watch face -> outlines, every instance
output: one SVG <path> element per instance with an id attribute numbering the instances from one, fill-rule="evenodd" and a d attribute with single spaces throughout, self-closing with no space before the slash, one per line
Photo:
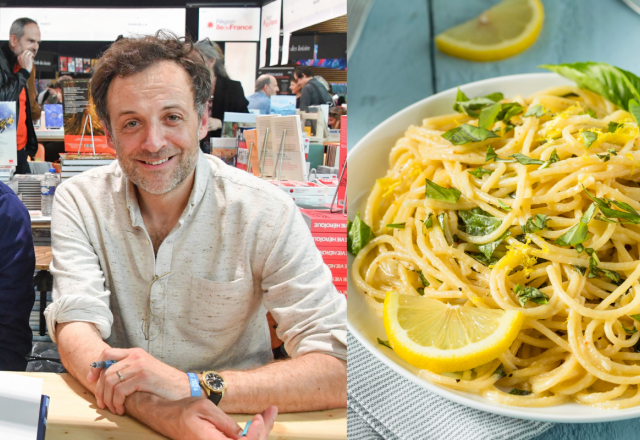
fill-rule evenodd
<path id="1" fill-rule="evenodd" d="M 211 387 L 214 392 L 221 393 L 225 390 L 225 383 L 223 377 L 215 373 L 208 373 L 204 379 L 209 386 Z"/>

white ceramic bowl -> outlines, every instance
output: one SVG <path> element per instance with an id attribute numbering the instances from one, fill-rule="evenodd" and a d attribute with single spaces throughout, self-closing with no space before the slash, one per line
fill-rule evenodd
<path id="1" fill-rule="evenodd" d="M 378 344 L 376 338 L 387 339 L 382 322 L 365 302 L 364 295 L 356 291 L 349 276 L 348 299 L 348 327 L 351 333 L 378 359 L 396 372 L 414 383 L 416 387 L 420 387 L 456 402 L 476 409 L 512 417 L 542 421 L 574 423 L 605 422 L 640 417 L 640 407 L 623 410 L 602 410 L 575 403 L 571 403 L 545 408 L 521 408 L 494 403 L 476 394 L 462 392 L 439 386 L 416 377 L 419 370 L 401 359 L 391 350 Z M 395 143 L 404 133 L 409 125 L 421 125 L 423 118 L 453 113 L 452 106 L 458 89 L 450 89 L 420 101 L 402 110 L 381 123 L 352 148 L 349 154 L 348 206 L 349 218 L 353 219 L 357 211 L 363 207 L 376 179 L 384 176 L 389 166 L 388 155 Z M 493 92 L 502 92 L 506 98 L 518 95 L 526 96 L 549 87 L 574 83 L 556 74 L 550 73 L 539 73 L 500 77 L 467 84 L 459 87 L 469 97 L 481 96 Z M 348 261 L 349 275 L 353 259 L 350 255 Z"/>

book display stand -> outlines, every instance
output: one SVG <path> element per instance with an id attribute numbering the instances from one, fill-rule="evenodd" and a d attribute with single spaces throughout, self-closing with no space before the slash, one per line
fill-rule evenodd
<path id="1" fill-rule="evenodd" d="M 91 138 L 93 153 L 93 155 L 96 155 L 94 137 L 93 126 L 92 121 L 90 115 L 87 115 L 84 122 L 83 127 L 83 128 L 80 140 L 78 147 L 78 153 L 76 154 L 80 155 L 81 149 L 83 144 L 82 144 L 86 129 L 87 125 L 87 121 L 89 124 L 91 134 Z"/>

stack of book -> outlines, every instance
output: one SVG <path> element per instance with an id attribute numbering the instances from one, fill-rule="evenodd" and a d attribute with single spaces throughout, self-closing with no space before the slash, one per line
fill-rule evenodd
<path id="1" fill-rule="evenodd" d="M 331 272 L 334 285 L 338 291 L 346 296 L 347 292 L 347 217 L 341 213 L 332 213 L 328 210 L 301 209 L 304 218 L 310 228 L 315 243 L 322 255 L 324 263 L 328 266 Z"/>
<path id="2" fill-rule="evenodd" d="M 60 154 L 61 170 L 61 181 L 64 181 L 82 173 L 101 166 L 109 165 L 116 159 L 115 156 L 108 154 L 79 154 L 62 153 L 64 154 Z"/>
<path id="3" fill-rule="evenodd" d="M 269 182 L 286 192 L 297 204 L 314 205 L 322 205 L 331 202 L 331 198 L 328 195 L 328 188 L 321 184 L 312 182 L 300 181 L 295 181 L 291 180 L 287 181 L 276 181 L 274 180 Z"/>
<path id="4" fill-rule="evenodd" d="M 13 175 L 14 171 L 15 171 L 15 167 L 9 166 L 0 166 L 0 182 L 4 182 L 5 183 L 9 181 Z"/>
<path id="5" fill-rule="evenodd" d="M 41 183 L 45 176 L 44 174 L 18 174 L 13 177 L 12 182 L 13 183 L 17 182 L 17 195 L 29 211 L 37 211 L 41 210 Z"/>

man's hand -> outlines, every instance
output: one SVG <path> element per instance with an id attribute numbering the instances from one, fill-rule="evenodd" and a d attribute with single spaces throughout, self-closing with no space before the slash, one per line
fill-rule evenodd
<path id="1" fill-rule="evenodd" d="M 35 56 L 32 51 L 26 50 L 24 52 L 20 54 L 17 58 L 18 63 L 20 67 L 25 69 L 31 73 L 31 71 L 33 67 L 33 61 Z"/>
<path id="2" fill-rule="evenodd" d="M 214 131 L 219 129 L 222 128 L 222 122 L 220 119 L 212 118 L 210 117 L 207 122 L 207 125 L 208 131 Z"/>
<path id="3" fill-rule="evenodd" d="M 246 436 L 241 438 L 242 429 L 229 416 L 207 399 L 189 398 L 171 402 L 165 401 L 161 404 L 168 409 L 169 414 L 174 414 L 163 425 L 169 428 L 163 433 L 174 439 L 201 440 L 222 440 L 231 439 L 236 440 L 242 438 L 250 440 L 266 440 L 273 427 L 277 412 L 277 408 L 273 405 L 260 414 L 255 415 Z"/>
<path id="4" fill-rule="evenodd" d="M 86 379 L 90 382 L 97 382 L 95 392 L 98 406 L 103 410 L 106 405 L 113 414 L 123 415 L 125 411 L 124 405 L 126 397 L 140 390 L 173 401 L 183 399 L 190 396 L 190 386 L 187 374 L 168 365 L 156 359 L 141 348 L 124 349 L 106 348 L 96 361 L 116 360 L 118 362 L 105 370 L 99 369 L 90 369 Z M 122 382 L 118 377 L 117 371 L 123 378 Z"/>

